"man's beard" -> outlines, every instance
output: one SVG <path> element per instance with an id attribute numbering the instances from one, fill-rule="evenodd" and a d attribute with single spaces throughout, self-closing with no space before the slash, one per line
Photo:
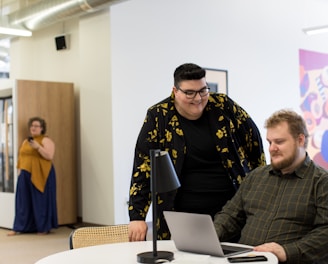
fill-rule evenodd
<path id="1" fill-rule="evenodd" d="M 277 162 L 273 163 L 271 158 L 271 165 L 273 169 L 279 171 L 277 170 L 282 170 L 288 168 L 292 165 L 296 158 L 297 154 L 297 149 L 298 148 L 294 147 L 294 152 L 288 157 L 279 162 Z"/>

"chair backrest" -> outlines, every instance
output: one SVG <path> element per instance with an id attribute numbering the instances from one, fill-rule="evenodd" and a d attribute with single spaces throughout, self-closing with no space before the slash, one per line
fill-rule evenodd
<path id="1" fill-rule="evenodd" d="M 69 239 L 69 243 L 70 249 L 74 249 L 84 247 L 97 245 L 110 243 L 129 242 L 128 233 L 128 224 L 121 224 L 119 225 L 103 226 L 81 227 L 76 229 L 71 232 Z"/>

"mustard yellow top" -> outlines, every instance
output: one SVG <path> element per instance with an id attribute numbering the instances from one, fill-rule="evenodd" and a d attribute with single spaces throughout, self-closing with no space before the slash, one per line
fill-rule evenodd
<path id="1" fill-rule="evenodd" d="M 25 170 L 31 173 L 31 179 L 32 183 L 40 192 L 44 192 L 45 187 L 47 180 L 52 164 L 52 162 L 43 158 L 36 149 L 32 148 L 29 144 L 27 140 L 25 140 L 22 145 L 19 151 L 18 161 L 17 166 L 18 169 Z M 34 140 L 42 146 L 42 141 L 45 135 L 35 136 Z"/>

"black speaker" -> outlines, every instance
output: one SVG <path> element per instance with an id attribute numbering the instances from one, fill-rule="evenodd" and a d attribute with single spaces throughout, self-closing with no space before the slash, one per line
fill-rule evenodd
<path id="1" fill-rule="evenodd" d="M 55 37 L 56 49 L 59 50 L 63 50 L 68 49 L 68 36 L 66 35 L 63 35 Z"/>

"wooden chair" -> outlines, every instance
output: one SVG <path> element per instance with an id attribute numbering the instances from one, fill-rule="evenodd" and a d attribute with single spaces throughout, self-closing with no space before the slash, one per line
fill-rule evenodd
<path id="1" fill-rule="evenodd" d="M 97 245 L 110 243 L 129 242 L 128 233 L 128 224 L 121 224 L 119 225 L 101 226 L 81 227 L 76 229 L 71 232 L 69 239 L 69 243 L 70 249 L 74 249 L 84 247 Z"/>

